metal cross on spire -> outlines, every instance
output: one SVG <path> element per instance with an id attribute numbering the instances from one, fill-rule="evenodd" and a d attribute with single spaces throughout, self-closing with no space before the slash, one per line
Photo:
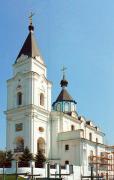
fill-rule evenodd
<path id="1" fill-rule="evenodd" d="M 63 68 L 61 70 L 63 73 L 63 79 L 65 79 L 65 73 L 67 69 L 64 65 Z"/>
<path id="2" fill-rule="evenodd" d="M 30 25 L 32 25 L 32 17 L 36 14 L 31 12 L 30 16 L 29 17 Z"/>

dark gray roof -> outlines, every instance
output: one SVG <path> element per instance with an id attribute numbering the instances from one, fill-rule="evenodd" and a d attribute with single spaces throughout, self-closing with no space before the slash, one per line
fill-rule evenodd
<path id="1" fill-rule="evenodd" d="M 23 55 L 27 55 L 29 57 L 33 57 L 33 58 L 37 56 L 40 56 L 40 53 L 36 43 L 36 40 L 35 40 L 33 31 L 30 31 L 27 38 L 26 39 L 22 47 L 22 48 L 19 53 L 16 59 L 16 63 L 17 61 L 17 60 L 23 53 Z"/>
<path id="2" fill-rule="evenodd" d="M 70 96 L 66 89 L 62 89 L 57 99 L 56 98 L 56 102 L 61 101 L 73 101 L 72 97 Z"/>

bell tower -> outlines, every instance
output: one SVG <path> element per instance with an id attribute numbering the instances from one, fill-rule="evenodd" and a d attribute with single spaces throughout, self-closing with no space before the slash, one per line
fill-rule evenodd
<path id="1" fill-rule="evenodd" d="M 28 147 L 33 154 L 36 154 L 38 150 L 42 150 L 42 152 L 46 154 L 44 155 L 48 156 L 49 150 L 49 141 L 48 136 L 49 122 L 49 118 L 51 110 L 51 86 L 52 86 L 51 82 L 47 80 L 47 72 L 46 74 L 47 69 L 43 59 L 41 55 L 34 36 L 34 27 L 32 23 L 32 14 L 30 17 L 30 23 L 28 29 L 29 29 L 29 33 L 19 53 L 13 66 L 13 77 L 7 81 L 7 109 L 6 113 L 7 125 L 7 133 L 6 137 L 7 139 L 6 143 L 7 150 L 11 150 L 16 153 L 21 153 L 26 146 Z M 48 148 L 47 146 L 48 143 Z"/>

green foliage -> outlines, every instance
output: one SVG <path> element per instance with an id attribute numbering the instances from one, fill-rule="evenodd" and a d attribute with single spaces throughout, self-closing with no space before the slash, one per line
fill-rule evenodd
<path id="1" fill-rule="evenodd" d="M 0 151 L 0 163 L 2 163 L 6 162 L 6 152 L 4 151 Z"/>
<path id="2" fill-rule="evenodd" d="M 5 175 L 5 180 L 15 180 L 16 179 L 15 175 L 10 176 L 12 175 Z M 19 177 L 18 176 L 18 180 L 25 180 L 25 178 Z M 1 174 L 0 176 L 0 180 L 3 180 L 3 176 Z"/>
<path id="3" fill-rule="evenodd" d="M 36 153 L 35 161 L 37 165 L 37 166 L 42 167 L 43 166 L 45 161 L 46 161 L 46 158 L 42 152 L 43 151 L 38 151 L 37 155 Z"/>
<path id="4" fill-rule="evenodd" d="M 11 151 L 0 151 L 0 163 L 11 162 L 13 158 L 13 155 Z"/>
<path id="5" fill-rule="evenodd" d="M 11 162 L 13 160 L 13 156 L 12 151 L 7 151 L 6 154 L 6 161 Z"/>
<path id="6" fill-rule="evenodd" d="M 24 162 L 28 162 L 32 160 L 33 160 L 33 156 L 31 152 L 30 154 L 30 149 L 29 151 L 28 147 L 25 147 L 24 151 L 22 155 L 19 159 L 20 159 L 20 161 Z"/>

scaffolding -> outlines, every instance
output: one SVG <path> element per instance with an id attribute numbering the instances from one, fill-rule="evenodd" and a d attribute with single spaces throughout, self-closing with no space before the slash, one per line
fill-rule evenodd
<path id="1" fill-rule="evenodd" d="M 98 153 L 97 147 L 96 149 L 96 153 L 95 155 L 91 154 L 88 158 L 89 164 L 91 166 L 93 166 L 94 170 L 96 173 L 96 175 L 100 175 L 104 177 L 105 177 L 106 180 L 114 180 L 114 146 L 107 146 L 106 145 L 105 150 L 104 152 L 100 152 L 100 156 Z"/>

